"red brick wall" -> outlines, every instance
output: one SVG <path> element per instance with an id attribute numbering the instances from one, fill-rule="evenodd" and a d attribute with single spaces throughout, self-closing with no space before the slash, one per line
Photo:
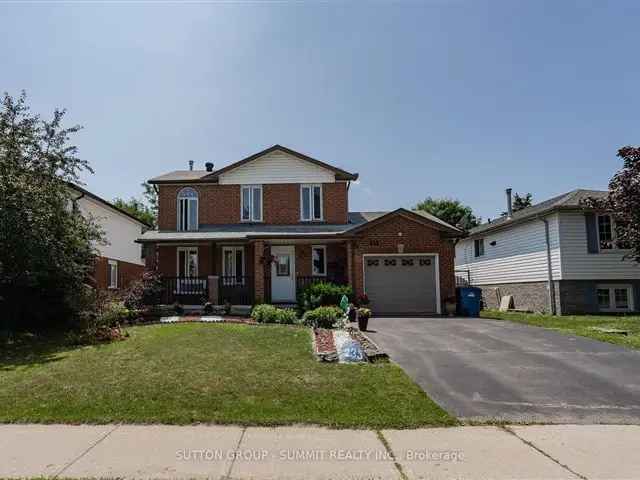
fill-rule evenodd
<path id="1" fill-rule="evenodd" d="M 441 237 L 440 231 L 405 218 L 397 216 L 367 230 L 354 242 L 354 287 L 357 294 L 361 294 L 363 290 L 363 254 L 373 254 L 398 253 L 398 244 L 404 244 L 404 253 L 439 253 L 440 283 L 440 295 L 442 300 L 455 294 L 454 257 L 454 247 L 453 240 Z M 402 236 L 397 235 L 402 232 Z"/>
<path id="2" fill-rule="evenodd" d="M 190 185 L 199 193 L 199 224 L 229 224 L 240 223 L 240 185 L 212 185 Z M 264 184 L 263 189 L 263 218 L 265 224 L 295 224 L 300 223 L 300 184 Z M 345 224 L 348 220 L 348 196 L 347 187 L 345 182 L 323 184 L 323 204 L 324 222 L 332 224 Z M 177 230 L 177 195 L 182 186 L 159 186 L 159 230 Z"/>
<path id="3" fill-rule="evenodd" d="M 126 289 L 132 281 L 141 279 L 144 270 L 144 266 L 117 260 L 118 264 L 118 290 Z M 93 275 L 93 277 L 96 287 L 104 290 L 108 288 L 108 261 L 112 259 L 105 257 L 96 257 Z"/>
<path id="4" fill-rule="evenodd" d="M 317 245 L 325 245 L 327 258 L 327 272 L 330 277 L 337 276 L 344 276 L 346 281 L 347 274 L 346 265 L 347 261 L 346 252 L 346 246 L 341 243 L 333 243 L 323 244 L 322 241 L 318 241 Z M 296 260 L 296 276 L 312 276 L 312 268 L 311 251 L 312 245 L 308 244 L 299 244 L 295 246 Z"/>

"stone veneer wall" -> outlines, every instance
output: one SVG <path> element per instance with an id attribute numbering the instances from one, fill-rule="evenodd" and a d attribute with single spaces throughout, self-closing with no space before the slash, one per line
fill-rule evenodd
<path id="1" fill-rule="evenodd" d="M 486 285 L 478 285 L 482 290 L 482 296 L 484 308 L 493 309 L 497 309 L 500 303 L 499 296 L 512 295 L 514 299 L 514 305 L 516 309 L 523 310 L 530 310 L 536 312 L 550 313 L 549 310 L 548 291 L 547 282 L 527 282 L 525 283 L 513 283 Z M 556 310 L 560 313 L 560 305 L 558 291 L 558 282 L 555 282 L 556 296 Z"/>

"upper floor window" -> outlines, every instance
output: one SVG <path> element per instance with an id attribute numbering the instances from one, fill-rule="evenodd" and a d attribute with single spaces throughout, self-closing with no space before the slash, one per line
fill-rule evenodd
<path id="1" fill-rule="evenodd" d="M 597 219 L 599 247 L 601 251 L 605 250 L 622 249 L 630 248 L 627 244 L 617 241 L 616 234 L 616 224 L 610 215 L 598 215 Z"/>
<path id="2" fill-rule="evenodd" d="M 301 221 L 320 221 L 323 219 L 322 202 L 322 187 L 319 183 L 314 185 L 301 185 Z"/>
<path id="3" fill-rule="evenodd" d="M 261 222 L 263 218 L 262 209 L 262 186 L 242 186 L 241 191 L 241 220 L 244 221 Z"/>
<path id="4" fill-rule="evenodd" d="M 179 191 L 178 198 L 177 212 L 178 216 L 178 230 L 183 231 L 191 231 L 198 230 L 198 194 L 195 189 L 188 187 Z"/>
<path id="5" fill-rule="evenodd" d="M 474 240 L 474 256 L 477 257 L 484 256 L 485 252 L 484 245 L 484 239 L 483 238 Z"/>

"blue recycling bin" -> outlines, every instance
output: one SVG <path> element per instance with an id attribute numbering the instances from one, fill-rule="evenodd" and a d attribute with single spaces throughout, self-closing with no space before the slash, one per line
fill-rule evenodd
<path id="1" fill-rule="evenodd" d="M 471 317 L 478 317 L 481 309 L 481 289 L 474 287 L 459 287 L 457 290 L 457 297 L 458 311 L 459 315 Z"/>

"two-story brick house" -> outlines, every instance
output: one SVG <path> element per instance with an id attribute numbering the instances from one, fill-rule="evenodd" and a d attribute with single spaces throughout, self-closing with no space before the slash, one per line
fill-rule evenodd
<path id="1" fill-rule="evenodd" d="M 203 170 L 176 171 L 151 179 L 159 194 L 159 229 L 145 233 L 138 241 L 146 245 L 147 267 L 159 269 L 173 294 L 201 292 L 214 282 L 219 286 L 219 301 L 293 303 L 302 286 L 319 279 L 351 284 L 357 294 L 368 293 L 375 313 L 383 314 L 440 314 L 443 300 L 454 294 L 454 239 L 462 234 L 460 230 L 426 213 L 400 209 L 390 212 L 349 212 L 349 186 L 358 176 L 282 146 L 276 145 L 215 171 L 211 163 Z"/>

